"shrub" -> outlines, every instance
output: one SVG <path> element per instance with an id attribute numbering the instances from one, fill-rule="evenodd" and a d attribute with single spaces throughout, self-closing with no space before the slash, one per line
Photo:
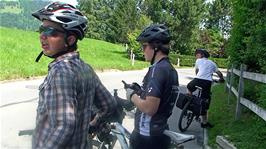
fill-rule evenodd
<path id="1" fill-rule="evenodd" d="M 135 55 L 135 59 L 142 60 L 144 60 L 143 52 L 142 51 L 140 45 L 136 40 L 137 36 L 142 32 L 139 30 L 134 30 L 133 32 L 128 34 L 129 45 L 128 52 L 127 50 L 129 57 L 130 55 L 131 49 Z"/>
<path id="2" fill-rule="evenodd" d="M 222 58 L 209 58 L 216 63 L 219 68 L 228 68 L 229 63 L 228 59 Z"/>
<path id="3" fill-rule="evenodd" d="M 180 66 L 192 66 L 192 68 L 195 64 L 196 59 L 195 58 L 194 56 L 186 55 L 181 55 L 172 53 L 169 55 L 171 63 L 175 64 L 176 66 L 177 64 L 177 60 L 179 57 L 180 61 Z M 227 68 L 228 62 L 228 60 L 223 58 L 209 58 L 216 63 L 219 68 Z"/>
<path id="4" fill-rule="evenodd" d="M 266 44 L 265 40 L 266 32 L 266 0 L 246 1 L 244 2 L 240 0 L 236 0 L 233 4 L 233 27 L 229 41 L 229 46 L 230 47 L 226 48 L 228 53 L 230 57 L 230 62 L 240 65 L 241 64 L 246 64 L 249 71 L 257 72 L 266 73 Z"/>

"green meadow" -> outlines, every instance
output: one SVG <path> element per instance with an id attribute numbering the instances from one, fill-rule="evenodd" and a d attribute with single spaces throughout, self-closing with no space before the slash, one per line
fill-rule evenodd
<path id="1" fill-rule="evenodd" d="M 39 42 L 39 32 L 26 31 L 8 28 L 0 27 L 0 66 L 0 80 L 5 80 L 23 78 L 27 78 L 46 75 L 47 71 L 47 66 L 53 59 L 43 56 L 37 64 L 35 61 L 36 57 L 37 57 L 41 50 L 41 46 Z M 85 38 L 78 44 L 78 48 L 82 59 L 89 64 L 96 70 L 107 70 L 111 69 L 124 70 L 140 69 L 144 68 L 148 66 L 148 62 L 139 61 L 135 61 L 135 65 L 132 66 L 124 46 L 110 43 L 103 41 Z"/>

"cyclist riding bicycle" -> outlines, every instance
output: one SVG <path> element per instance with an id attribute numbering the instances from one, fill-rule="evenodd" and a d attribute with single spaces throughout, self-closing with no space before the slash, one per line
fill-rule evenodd
<path id="1" fill-rule="evenodd" d="M 211 93 L 212 77 L 213 73 L 217 73 L 218 77 L 220 78 L 219 82 L 224 82 L 223 74 L 218 70 L 218 68 L 214 62 L 208 59 L 208 57 L 211 55 L 204 49 L 196 49 L 195 54 L 196 58 L 197 58 L 195 66 L 195 70 L 196 76 L 193 80 L 189 82 L 187 86 L 189 94 L 192 95 L 192 94 L 197 88 L 197 86 L 202 88 L 201 97 L 203 100 L 207 100 L 207 104 L 205 108 L 203 108 L 201 114 L 202 118 L 201 127 L 204 128 L 210 128 L 214 126 L 207 121 L 207 111 L 209 108 L 211 97 Z"/>
<path id="2" fill-rule="evenodd" d="M 142 48 L 146 61 L 152 62 L 149 69 L 143 80 L 143 86 L 141 87 L 135 83 L 137 89 L 126 88 L 127 99 L 131 101 L 137 108 L 135 115 L 135 126 L 130 138 L 130 146 L 134 149 L 161 149 L 168 148 L 170 142 L 170 138 L 164 135 L 163 132 L 165 129 L 169 129 L 168 126 L 167 121 L 171 114 L 174 106 L 176 94 L 172 94 L 172 89 L 175 85 L 177 88 L 179 84 L 178 79 L 178 75 L 175 69 L 171 64 L 168 57 L 169 51 L 170 49 L 169 44 L 170 40 L 170 36 L 168 28 L 164 25 L 159 24 L 155 24 L 148 27 L 140 34 L 136 40 L 142 44 Z"/>

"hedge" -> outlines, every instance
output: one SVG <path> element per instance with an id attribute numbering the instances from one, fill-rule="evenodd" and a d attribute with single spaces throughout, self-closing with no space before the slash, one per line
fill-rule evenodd
<path id="1" fill-rule="evenodd" d="M 175 64 L 176 66 L 177 64 L 177 60 L 179 57 L 180 61 L 180 66 L 189 66 L 193 67 L 195 63 L 196 60 L 194 56 L 187 55 L 171 54 L 169 55 L 171 63 Z M 227 68 L 228 64 L 228 60 L 224 58 L 210 58 L 210 60 L 214 61 L 220 69 L 221 68 Z"/>

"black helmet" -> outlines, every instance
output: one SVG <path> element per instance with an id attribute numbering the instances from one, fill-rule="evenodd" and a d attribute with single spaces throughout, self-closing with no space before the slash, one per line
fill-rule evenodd
<path id="1" fill-rule="evenodd" d="M 43 8 L 31 14 L 33 16 L 39 20 L 44 21 L 42 20 L 47 20 L 55 22 L 61 24 L 64 29 L 68 31 L 72 31 L 77 34 L 78 39 L 82 40 L 84 37 L 85 32 L 87 28 L 87 18 L 77 9 L 73 6 L 69 4 L 61 2 L 54 2 L 50 4 L 49 4 Z"/>
<path id="2" fill-rule="evenodd" d="M 136 41 L 141 42 L 160 42 L 164 44 L 166 44 L 170 42 L 170 34 L 168 29 L 165 25 L 161 24 L 154 24 L 152 25 L 151 25 L 143 30 L 143 32 L 137 37 Z"/>
<path id="3" fill-rule="evenodd" d="M 196 48 L 195 55 L 199 53 L 203 55 L 204 57 L 208 58 L 210 55 L 208 51 L 204 49 L 198 48 L 197 50 Z"/>

